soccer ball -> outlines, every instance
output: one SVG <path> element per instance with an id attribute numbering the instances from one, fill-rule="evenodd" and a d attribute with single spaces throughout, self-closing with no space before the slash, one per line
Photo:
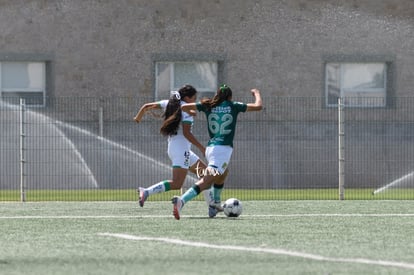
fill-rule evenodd
<path id="1" fill-rule="evenodd" d="M 226 200 L 223 206 L 223 210 L 224 214 L 228 217 L 237 217 L 241 215 L 242 211 L 242 205 L 241 201 L 235 198 L 231 198 L 227 200 Z"/>

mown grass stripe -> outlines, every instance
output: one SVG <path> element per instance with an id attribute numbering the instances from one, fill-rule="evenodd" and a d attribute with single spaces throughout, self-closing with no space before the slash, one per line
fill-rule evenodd
<path id="1" fill-rule="evenodd" d="M 273 248 L 250 247 L 229 245 L 221 245 L 198 242 L 194 242 L 177 239 L 136 236 L 127 234 L 109 233 L 98 233 L 99 236 L 119 238 L 124 239 L 138 241 L 154 241 L 193 247 L 214 249 L 227 250 L 231 250 L 264 253 L 287 256 L 303 258 L 311 260 L 322 261 L 345 263 L 350 263 L 374 265 L 378 265 L 390 267 L 395 267 L 414 270 L 414 263 L 397 262 L 391 261 L 356 258 L 340 258 L 328 257 L 320 255 L 295 251 Z"/>

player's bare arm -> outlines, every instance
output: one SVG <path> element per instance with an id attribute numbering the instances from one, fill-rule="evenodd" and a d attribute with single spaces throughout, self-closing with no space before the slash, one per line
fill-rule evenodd
<path id="1" fill-rule="evenodd" d="M 158 102 L 150 102 L 152 103 L 147 103 L 142 106 L 134 118 L 134 120 L 138 123 L 139 123 L 144 115 L 147 111 L 152 109 L 156 109 L 160 108 Z"/>
<path id="2" fill-rule="evenodd" d="M 196 109 L 196 103 L 189 103 L 187 104 L 183 104 L 181 107 L 182 111 L 189 113 L 191 113 L 195 111 Z"/>
<path id="3" fill-rule="evenodd" d="M 263 106 L 262 105 L 262 99 L 260 93 L 261 92 L 257 89 L 252 89 L 251 92 L 252 94 L 255 98 L 255 102 L 253 103 L 248 103 L 247 106 L 247 111 L 258 111 L 262 110 Z"/>

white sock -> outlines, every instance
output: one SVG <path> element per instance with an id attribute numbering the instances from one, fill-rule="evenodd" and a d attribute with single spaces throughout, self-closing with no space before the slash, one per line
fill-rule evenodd
<path id="1" fill-rule="evenodd" d="M 148 194 L 151 195 L 153 194 L 165 192 L 169 190 L 169 187 L 170 185 L 168 181 L 164 180 L 164 181 L 159 182 L 147 188 L 146 187 L 146 191 L 148 191 Z"/>

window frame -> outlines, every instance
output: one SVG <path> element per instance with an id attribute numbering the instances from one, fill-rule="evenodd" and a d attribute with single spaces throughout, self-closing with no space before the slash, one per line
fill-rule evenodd
<path id="1" fill-rule="evenodd" d="M 188 83 L 195 86 L 195 87 L 200 94 L 209 94 L 214 93 L 217 86 L 219 77 L 218 76 L 218 69 L 219 65 L 217 61 L 157 61 L 155 64 L 156 74 L 155 72 L 156 77 L 155 82 L 156 83 L 155 90 L 155 97 L 158 99 L 165 98 L 165 95 L 159 93 L 158 82 L 158 65 L 160 64 L 164 64 L 168 66 L 169 66 L 169 74 L 170 72 L 169 78 L 170 82 L 169 85 L 169 89 L 170 91 L 177 90 L 181 87 L 179 87 L 175 85 L 176 72 L 176 65 L 179 64 L 191 64 L 208 63 L 213 64 L 217 67 L 215 68 L 216 72 L 215 79 L 214 88 L 210 89 L 209 87 L 200 87 L 194 84 L 189 81 Z"/>
<path id="2" fill-rule="evenodd" d="M 19 95 L 19 93 L 40 93 L 42 100 L 42 104 L 32 104 L 25 102 L 28 107 L 46 107 L 46 97 L 47 75 L 47 61 L 31 60 L 0 60 L 0 98 L 5 98 L 7 94 Z M 42 77 L 41 81 L 42 87 L 40 88 L 29 88 L 31 87 L 25 88 L 3 88 L 3 84 L 2 73 L 4 63 L 22 63 L 27 65 L 31 63 L 37 63 L 41 64 L 42 68 Z M 24 99 L 24 95 L 20 97 Z"/>
<path id="3" fill-rule="evenodd" d="M 350 63 L 359 63 L 363 64 L 370 63 L 381 63 L 385 64 L 384 87 L 385 92 L 383 97 L 383 104 L 379 105 L 370 104 L 366 105 L 361 104 L 353 105 L 345 104 L 346 107 L 359 108 L 395 108 L 395 102 L 392 98 L 395 94 L 396 90 L 395 83 L 396 83 L 395 64 L 396 57 L 393 55 L 383 54 L 385 55 L 370 55 L 358 53 L 353 54 L 332 54 L 322 55 L 322 60 L 323 60 L 321 68 L 323 77 L 322 82 L 322 90 L 321 94 L 324 99 L 322 102 L 322 108 L 334 108 L 338 106 L 337 101 L 336 104 L 329 103 L 327 84 L 328 84 L 327 77 L 327 64 L 332 63 L 339 63 L 343 64 Z"/>
<path id="4" fill-rule="evenodd" d="M 221 54 L 202 54 L 204 53 L 194 54 L 190 53 L 182 54 L 165 53 L 163 54 L 152 54 L 153 66 L 153 82 L 154 86 L 153 94 L 154 100 L 165 99 L 165 94 L 159 94 L 158 87 L 158 72 L 157 63 L 201 63 L 205 62 L 210 63 L 215 63 L 217 67 L 216 78 L 216 87 L 212 91 L 204 89 L 204 87 L 201 88 L 192 83 L 188 83 L 194 85 L 198 92 L 198 98 L 205 97 L 205 96 L 209 97 L 214 96 L 219 83 L 225 83 L 225 75 L 226 57 Z M 181 87 L 174 87 L 174 72 L 170 72 L 170 89 L 177 89 Z"/>
<path id="5" fill-rule="evenodd" d="M 325 98 L 326 106 L 331 107 L 337 107 L 337 103 L 334 104 L 329 102 L 330 93 L 329 88 L 330 83 L 328 80 L 328 70 L 330 65 L 335 65 L 339 66 L 339 97 L 344 98 L 345 100 L 345 105 L 348 107 L 359 107 L 363 108 L 376 107 L 386 107 L 387 89 L 387 62 L 326 62 L 325 65 Z M 363 65 L 378 64 L 383 65 L 383 79 L 382 88 L 349 88 L 345 87 L 344 78 L 345 80 L 346 66 L 349 65 L 358 65 L 365 66 Z M 371 92 L 378 96 L 371 97 L 381 99 L 378 101 L 370 101 L 371 96 L 363 95 Z"/>

